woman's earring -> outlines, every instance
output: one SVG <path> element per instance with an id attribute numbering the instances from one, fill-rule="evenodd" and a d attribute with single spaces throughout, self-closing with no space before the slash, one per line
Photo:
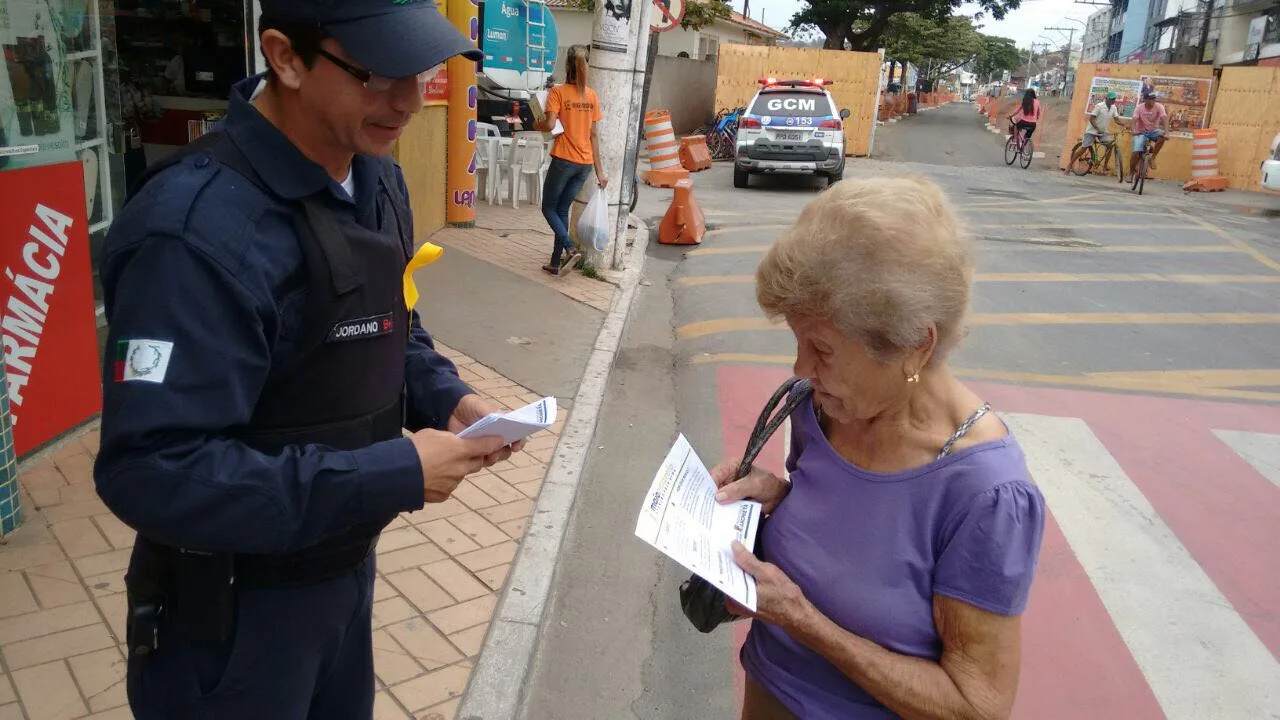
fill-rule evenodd
<path id="1" fill-rule="evenodd" d="M 919 372 L 914 373 L 906 378 L 906 382 L 909 384 L 913 384 L 919 381 Z"/>

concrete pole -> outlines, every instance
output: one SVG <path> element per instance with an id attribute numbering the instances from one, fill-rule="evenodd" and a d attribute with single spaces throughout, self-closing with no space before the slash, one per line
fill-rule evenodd
<path id="1" fill-rule="evenodd" d="M 609 221 L 613 231 L 610 244 L 603 254 L 594 252 L 594 248 L 583 248 L 589 259 L 599 268 L 619 271 L 625 269 L 626 250 L 625 246 L 628 212 L 623 202 L 630 199 L 639 138 L 632 129 L 638 127 L 643 112 L 642 101 L 652 0 L 597 0 L 589 59 L 589 85 L 595 90 L 601 105 L 603 119 L 600 125 L 600 145 L 601 163 L 608 177 Z M 589 181 L 580 200 L 589 199 L 595 190 L 594 183 Z M 625 168 L 633 168 L 631 173 L 624 173 Z"/>

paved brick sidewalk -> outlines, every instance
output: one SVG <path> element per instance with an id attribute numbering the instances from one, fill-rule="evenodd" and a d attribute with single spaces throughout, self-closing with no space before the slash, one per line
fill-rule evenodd
<path id="1" fill-rule="evenodd" d="M 127 720 L 122 641 L 125 610 L 123 581 L 134 533 L 111 515 L 96 496 L 91 474 L 99 433 L 91 431 L 59 448 L 45 461 L 20 471 L 28 522 L 0 546 L 0 720 L 48 720 L 90 717 L 96 720 Z M 524 452 L 464 482 L 450 500 L 397 518 L 380 539 L 374 611 L 377 719 L 451 720 L 485 635 L 501 589 L 524 532 L 564 420 L 565 410 L 553 429 L 532 437 Z M 461 376 L 480 392 L 513 409 L 536 399 L 535 395 L 468 357 L 440 346 L 459 366 Z"/>
<path id="2" fill-rule="evenodd" d="M 549 275 L 540 268 L 549 260 L 554 238 L 537 207 L 526 205 L 519 208 L 482 203 L 477 206 L 476 228 L 447 228 L 432 235 L 429 240 L 440 245 L 456 249 L 551 288 L 573 299 L 605 312 L 609 311 L 615 289 L 614 284 L 589 278 L 577 271 L 558 277 Z"/>

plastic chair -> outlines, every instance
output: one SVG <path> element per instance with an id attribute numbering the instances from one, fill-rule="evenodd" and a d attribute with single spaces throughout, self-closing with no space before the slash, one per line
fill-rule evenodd
<path id="1" fill-rule="evenodd" d="M 477 122 L 477 138 L 488 137 L 498 137 L 500 134 L 497 126 L 493 124 L 484 122 Z"/>
<path id="2" fill-rule="evenodd" d="M 522 142 L 517 141 L 514 146 L 514 151 L 509 169 L 510 195 L 513 208 L 518 208 L 521 191 L 527 189 L 530 202 L 535 205 L 541 205 L 542 186 L 540 182 L 542 167 L 547 151 L 545 142 L 540 138 L 529 137 Z"/>
<path id="3" fill-rule="evenodd" d="M 478 136 L 476 140 L 476 158 L 477 186 L 482 198 L 492 205 L 495 192 L 496 166 L 500 149 L 500 139 L 496 136 Z"/>
<path id="4" fill-rule="evenodd" d="M 512 197 L 513 207 L 517 205 L 517 199 L 514 194 L 516 186 L 516 176 L 520 174 L 519 170 L 515 170 L 519 151 L 530 143 L 545 144 L 545 135 L 537 131 L 521 131 L 513 134 L 510 139 L 502 138 L 508 145 L 505 153 L 499 151 L 497 163 L 497 174 L 495 178 L 495 194 L 499 203 L 502 204 L 502 188 L 509 185 L 512 190 Z M 537 189 L 540 194 L 541 187 Z"/>

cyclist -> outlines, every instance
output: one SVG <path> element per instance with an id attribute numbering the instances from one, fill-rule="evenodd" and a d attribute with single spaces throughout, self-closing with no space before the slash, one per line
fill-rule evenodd
<path id="1" fill-rule="evenodd" d="M 1108 91 L 1104 99 L 1095 104 L 1088 114 L 1089 120 L 1083 135 L 1080 149 L 1070 159 L 1064 172 L 1069 172 L 1076 161 L 1090 152 L 1093 144 L 1099 140 L 1105 144 L 1112 142 L 1114 138 L 1110 133 L 1112 121 L 1124 125 L 1119 109 L 1116 105 L 1117 93 Z"/>
<path id="2" fill-rule="evenodd" d="M 1025 132 L 1024 143 L 1029 142 L 1041 117 L 1041 108 L 1034 89 L 1027 89 L 1015 114 L 1009 116 L 1009 121 L 1013 123 L 1017 132 Z"/>
<path id="3" fill-rule="evenodd" d="M 1143 92 L 1142 102 L 1134 108 L 1132 123 L 1133 144 L 1130 165 L 1131 173 L 1135 172 L 1141 155 L 1144 151 L 1148 142 L 1154 142 L 1154 147 L 1149 165 L 1149 169 L 1155 169 L 1155 159 L 1163 146 L 1168 125 L 1168 114 L 1163 104 L 1157 102 L 1157 94 L 1153 89 Z"/>

